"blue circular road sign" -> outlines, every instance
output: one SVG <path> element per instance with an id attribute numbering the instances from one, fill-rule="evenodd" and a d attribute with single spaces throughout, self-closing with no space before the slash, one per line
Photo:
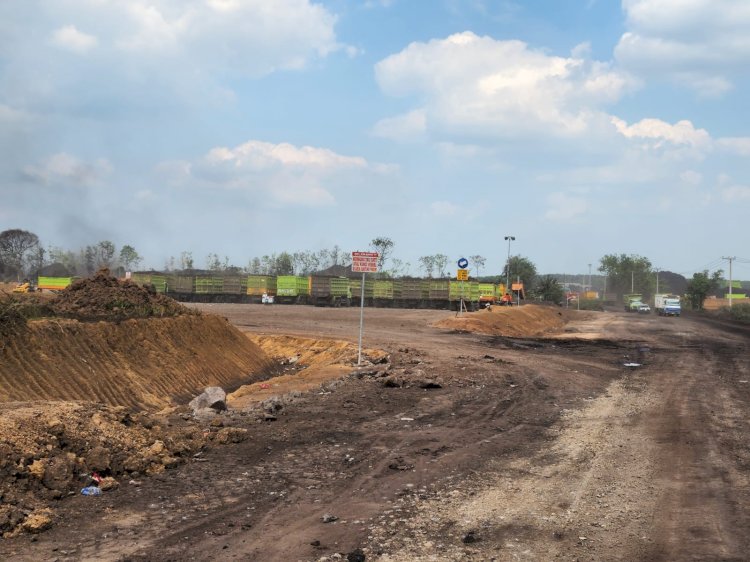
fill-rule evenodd
<path id="1" fill-rule="evenodd" d="M 465 258 L 460 258 L 457 263 L 457 264 L 460 269 L 464 269 L 468 267 L 468 260 Z"/>

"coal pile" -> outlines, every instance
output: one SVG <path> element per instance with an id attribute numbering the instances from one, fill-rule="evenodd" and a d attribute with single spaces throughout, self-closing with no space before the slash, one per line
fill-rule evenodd
<path id="1" fill-rule="evenodd" d="M 165 295 L 156 293 L 152 287 L 143 287 L 128 280 L 121 281 L 111 275 L 108 269 L 101 269 L 93 277 L 75 281 L 58 295 L 49 305 L 56 316 L 86 320 L 104 320 L 117 321 L 133 318 L 172 317 L 187 314 L 199 314 Z"/>

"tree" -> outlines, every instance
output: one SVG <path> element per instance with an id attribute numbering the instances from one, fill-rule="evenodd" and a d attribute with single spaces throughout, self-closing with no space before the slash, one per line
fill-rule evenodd
<path id="1" fill-rule="evenodd" d="M 119 259 L 126 271 L 132 271 L 131 267 L 136 267 L 142 260 L 142 258 L 132 246 L 128 245 L 124 245 L 120 250 Z"/>
<path id="2" fill-rule="evenodd" d="M 292 255 L 287 252 L 283 252 L 277 256 L 275 261 L 273 274 L 278 275 L 293 275 L 294 271 L 293 260 Z"/>
<path id="3" fill-rule="evenodd" d="M 217 253 L 209 253 L 206 259 L 206 269 L 216 272 L 221 271 L 222 267 L 221 261 Z"/>
<path id="4" fill-rule="evenodd" d="M 486 258 L 480 255 L 469 256 L 470 264 L 474 264 L 477 278 L 479 277 L 480 273 L 480 269 L 483 268 L 486 262 Z"/>
<path id="5" fill-rule="evenodd" d="M 382 271 L 384 269 L 384 265 L 391 253 L 395 244 L 390 238 L 384 237 L 379 237 L 372 240 L 370 244 L 373 249 L 379 253 L 378 262 L 378 269 Z"/>
<path id="6" fill-rule="evenodd" d="M 31 251 L 36 250 L 39 246 L 39 239 L 37 235 L 31 232 L 19 229 L 10 229 L 0 233 L 0 260 L 6 265 L 16 270 L 17 280 L 20 281 L 28 255 Z"/>
<path id="7" fill-rule="evenodd" d="M 612 288 L 618 296 L 635 292 L 643 294 L 644 298 L 648 298 L 653 292 L 655 285 L 655 277 L 652 271 L 652 265 L 648 258 L 633 254 L 629 255 L 623 254 L 618 255 L 610 254 L 601 258 L 598 270 L 607 275 L 607 286 Z"/>
<path id="8" fill-rule="evenodd" d="M 405 264 L 402 259 L 394 258 L 392 261 L 392 266 L 388 273 L 389 273 L 391 277 L 399 277 L 404 275 Z"/>
<path id="9" fill-rule="evenodd" d="M 192 252 L 188 251 L 182 251 L 180 257 L 180 264 L 182 270 L 192 270 L 194 267 L 194 261 Z"/>
<path id="10" fill-rule="evenodd" d="M 425 275 L 429 278 L 433 277 L 433 274 L 435 266 L 434 260 L 434 256 L 423 256 L 418 259 L 421 268 L 425 271 Z"/>
<path id="11" fill-rule="evenodd" d="M 104 267 L 111 268 L 113 264 L 116 248 L 114 244 L 111 241 L 105 240 L 99 242 L 96 247 L 97 261 L 96 265 L 98 269 Z"/>
<path id="12" fill-rule="evenodd" d="M 556 278 L 551 275 L 541 276 L 537 283 L 536 293 L 542 300 L 559 304 L 563 302 L 565 294 L 562 287 Z"/>
<path id="13" fill-rule="evenodd" d="M 694 310 L 702 310 L 704 302 L 707 296 L 718 289 L 722 282 L 723 270 L 715 271 L 710 277 L 707 269 L 702 272 L 694 274 L 692 280 L 689 281 L 687 286 L 686 295 L 691 305 Z"/>
<path id="14" fill-rule="evenodd" d="M 248 273 L 256 275 L 261 273 L 261 265 L 259 257 L 254 257 L 250 262 L 248 268 Z"/>
<path id="15" fill-rule="evenodd" d="M 506 265 L 503 271 L 503 279 L 500 281 L 504 282 L 509 278 L 511 284 L 519 278 L 526 289 L 533 288 L 537 273 L 536 266 L 529 259 L 521 256 L 511 256 Z M 510 290 L 509 286 L 506 291 Z"/>
<path id="16" fill-rule="evenodd" d="M 446 267 L 448 263 L 448 256 L 444 254 L 437 254 L 433 256 L 435 268 L 438 273 L 438 277 L 447 277 Z"/>

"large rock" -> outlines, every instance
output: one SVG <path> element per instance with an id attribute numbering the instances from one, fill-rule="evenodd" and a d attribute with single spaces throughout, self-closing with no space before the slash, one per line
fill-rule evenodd
<path id="1" fill-rule="evenodd" d="M 223 411 L 227 409 L 226 402 L 226 393 L 221 387 L 207 387 L 202 394 L 190 401 L 189 405 L 195 414 L 208 408 L 217 412 Z"/>

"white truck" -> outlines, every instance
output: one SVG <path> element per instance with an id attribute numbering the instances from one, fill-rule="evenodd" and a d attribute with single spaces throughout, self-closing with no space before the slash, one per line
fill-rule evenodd
<path id="1" fill-rule="evenodd" d="M 681 310 L 680 298 L 678 296 L 670 294 L 656 294 L 654 298 L 654 311 L 661 316 L 680 316 Z"/>

